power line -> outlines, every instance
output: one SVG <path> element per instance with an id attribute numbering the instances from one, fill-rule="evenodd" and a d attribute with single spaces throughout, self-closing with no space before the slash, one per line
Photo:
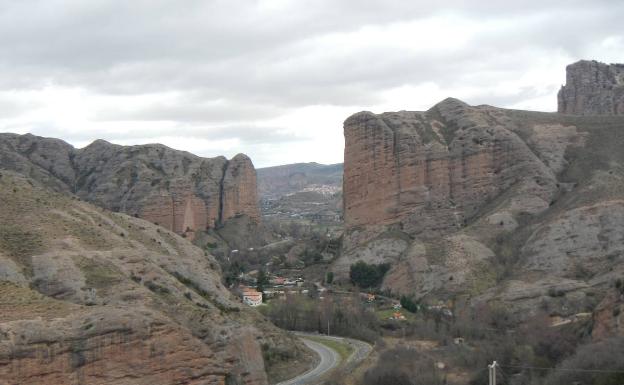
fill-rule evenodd
<path id="1" fill-rule="evenodd" d="M 609 373 L 624 374 L 624 370 L 612 370 L 590 369 L 573 369 L 563 368 L 541 367 L 530 366 L 510 365 L 498 365 L 502 367 L 513 368 L 525 369 L 546 370 L 561 371 L 576 372 L 599 373 Z"/>

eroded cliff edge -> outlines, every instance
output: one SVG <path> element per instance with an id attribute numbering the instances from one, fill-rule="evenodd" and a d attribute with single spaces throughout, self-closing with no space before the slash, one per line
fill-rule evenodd
<path id="1" fill-rule="evenodd" d="M 591 60 L 582 60 L 566 66 L 566 83 L 558 93 L 558 112 L 567 114 L 584 115 L 624 115 L 624 64 L 606 64 Z"/>
<path id="2" fill-rule="evenodd" d="M 174 232 L 193 238 L 196 232 L 215 227 L 236 216 L 245 215 L 257 222 L 260 218 L 256 188 L 256 172 L 251 160 L 242 153 L 229 160 L 223 157 L 204 158 L 156 144 L 133 146 L 119 146 L 99 139 L 83 149 L 76 149 L 61 140 L 30 135 L 0 134 L 0 166 L 23 173 L 57 190 L 72 193 L 90 202 L 114 211 L 119 211 L 148 220 Z"/>

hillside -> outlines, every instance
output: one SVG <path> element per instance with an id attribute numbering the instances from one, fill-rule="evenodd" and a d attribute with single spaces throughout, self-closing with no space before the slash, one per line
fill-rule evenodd
<path id="1" fill-rule="evenodd" d="M 221 285 L 220 269 L 214 258 L 173 232 L 144 220 L 119 213 L 113 213 L 70 196 L 53 191 L 34 180 L 8 170 L 0 170 L 0 361 L 0 384 L 100 383 L 113 384 L 221 384 L 226 383 L 267 384 L 263 356 L 278 356 L 289 361 L 293 372 L 309 359 L 308 353 L 295 340 L 243 305 Z"/>
<path id="2" fill-rule="evenodd" d="M 342 188 L 343 164 L 324 165 L 316 163 L 297 163 L 291 164 L 257 169 L 258 187 L 258 193 L 261 198 L 274 199 L 287 195 L 303 191 L 314 191 L 315 189 L 321 191 L 325 186 L 327 192 L 335 192 Z"/>
<path id="3" fill-rule="evenodd" d="M 350 265 L 359 260 L 369 263 L 389 262 L 392 266 L 383 283 L 384 289 L 433 301 L 462 298 L 472 301 L 501 301 L 520 317 L 528 316 L 540 306 L 552 309 L 552 313 L 564 316 L 593 309 L 603 292 L 624 274 L 624 173 L 624 116 L 581 116 L 509 110 L 487 106 L 470 106 L 456 99 L 447 99 L 425 112 L 357 113 L 345 121 L 345 235 L 342 255 L 332 269 L 345 279 Z"/>

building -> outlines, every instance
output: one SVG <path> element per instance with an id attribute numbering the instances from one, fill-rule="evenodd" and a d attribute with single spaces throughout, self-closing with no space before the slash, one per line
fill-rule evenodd
<path id="1" fill-rule="evenodd" d="M 388 319 L 393 320 L 399 320 L 401 321 L 406 320 L 406 317 L 400 312 L 394 312 L 392 316 Z"/>
<path id="2" fill-rule="evenodd" d="M 258 306 L 262 304 L 262 292 L 260 292 L 254 289 L 250 288 L 245 288 L 242 293 L 243 303 L 244 303 L 250 306 Z"/>

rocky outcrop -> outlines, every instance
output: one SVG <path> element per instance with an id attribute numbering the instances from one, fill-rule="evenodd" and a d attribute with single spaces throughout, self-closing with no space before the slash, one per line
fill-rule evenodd
<path id="1" fill-rule="evenodd" d="M 297 341 L 273 326 L 260 315 L 246 307 L 222 286 L 219 265 L 214 258 L 173 232 L 139 218 L 107 211 L 72 197 L 43 188 L 38 182 L 15 173 L 3 170 L 0 174 L 0 325 L 0 384 L 110 384 L 117 385 L 136 384 L 165 385 L 174 383 L 197 384 L 218 384 L 233 383 L 260 385 L 267 384 L 262 347 L 286 349 L 289 357 L 305 361 L 307 354 Z"/>
<path id="2" fill-rule="evenodd" d="M 489 202 L 512 187 L 520 192 L 513 208 L 516 213 L 525 212 L 536 213 L 546 209 L 557 189 L 554 171 L 546 166 L 517 133 L 506 128 L 505 116 L 496 116 L 494 109 L 471 107 L 455 99 L 448 99 L 426 112 L 400 112 L 377 115 L 367 112 L 359 113 L 345 120 L 345 138 L 344 215 L 347 229 L 360 226 L 398 224 L 402 230 L 412 235 L 434 236 L 444 234 L 461 228 Z"/>
<path id="3" fill-rule="evenodd" d="M 600 340 L 619 335 L 624 337 L 624 287 L 620 279 L 618 287 L 608 293 L 598 305 L 593 315 L 592 339 L 596 340 Z"/>
<path id="4" fill-rule="evenodd" d="M 229 162 L 226 168 L 221 186 L 222 190 L 222 194 L 221 203 L 222 205 L 220 221 L 244 214 L 257 221 L 260 219 L 260 215 L 258 206 L 257 191 L 256 172 L 250 159 L 245 154 L 238 154 Z"/>
<path id="5" fill-rule="evenodd" d="M 186 383 L 191 384 L 222 384 L 225 377 L 231 370 L 226 362 L 214 359 L 216 352 L 191 334 L 188 330 L 181 329 L 162 316 L 147 310 L 137 311 L 122 309 L 109 309 L 87 310 L 77 309 L 75 313 L 62 318 L 17 320 L 0 323 L 0 333 L 7 337 L 0 340 L 0 384 L 36 385 L 41 384 L 159 384 Z"/>
<path id="6" fill-rule="evenodd" d="M 344 233 L 341 256 L 331 265 L 337 279 L 348 279 L 349 266 L 359 260 L 369 263 L 390 263 L 391 267 L 384 279 L 381 289 L 426 300 L 454 299 L 462 296 L 474 302 L 501 301 L 518 317 L 525 317 L 543 309 L 562 317 L 591 311 L 610 286 L 624 271 L 624 251 L 621 240 L 624 206 L 624 154 L 620 149 L 624 144 L 624 116 L 584 116 L 509 110 L 486 106 L 470 106 L 456 99 L 447 99 L 425 112 L 358 113 L 345 120 Z"/>
<path id="7" fill-rule="evenodd" d="M 558 112 L 567 114 L 586 115 L 624 115 L 624 64 L 613 64 L 609 65 L 595 61 L 582 60 L 566 67 L 566 85 L 561 88 L 558 95 Z"/>
<path id="8" fill-rule="evenodd" d="M 201 158 L 186 152 L 174 150 L 162 145 L 120 146 L 99 140 L 82 149 L 75 149 L 63 141 L 27 135 L 0 134 L 0 148 L 2 152 L 0 167 L 21 172 L 58 190 L 73 193 L 86 200 L 114 211 L 120 211 L 149 220 L 177 233 L 193 237 L 195 232 L 215 227 L 238 215 L 246 215 L 256 222 L 260 219 L 257 202 L 255 169 L 250 159 L 241 153 L 229 161 L 223 157 L 211 158 Z"/>

